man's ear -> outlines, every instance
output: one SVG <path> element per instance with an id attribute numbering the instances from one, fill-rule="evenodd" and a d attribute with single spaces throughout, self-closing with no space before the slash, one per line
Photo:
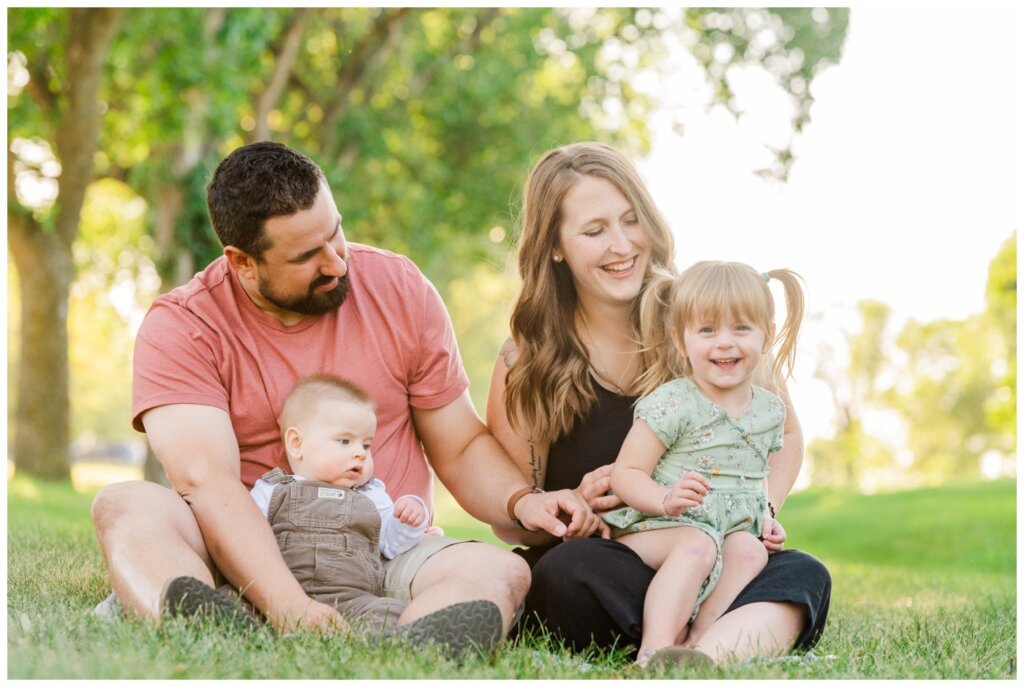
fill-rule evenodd
<path id="1" fill-rule="evenodd" d="M 302 457 L 302 439 L 300 431 L 295 426 L 291 426 L 286 429 L 284 436 L 284 445 L 286 453 L 290 461 L 301 461 Z"/>
<path id="2" fill-rule="evenodd" d="M 226 246 L 224 249 L 224 254 L 231 268 L 242 278 L 249 280 L 256 280 L 256 275 L 255 265 L 256 260 L 246 253 L 234 246 Z"/>

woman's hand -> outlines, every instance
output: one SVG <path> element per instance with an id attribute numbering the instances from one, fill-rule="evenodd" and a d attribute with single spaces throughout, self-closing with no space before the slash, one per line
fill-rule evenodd
<path id="1" fill-rule="evenodd" d="M 579 486 L 575 490 L 591 508 L 595 512 L 607 511 L 623 504 L 622 500 L 616 495 L 609 493 L 611 489 L 611 476 L 612 465 L 608 464 L 600 467 L 584 475 Z"/>

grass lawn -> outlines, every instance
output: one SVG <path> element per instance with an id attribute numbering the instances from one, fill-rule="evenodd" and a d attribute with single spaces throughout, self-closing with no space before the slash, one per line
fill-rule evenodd
<path id="1" fill-rule="evenodd" d="M 675 676 L 736 679 L 1014 678 L 1016 674 L 1016 481 L 1004 480 L 874 496 L 815 491 L 792 495 L 781 518 L 789 532 L 789 546 L 811 552 L 828 565 L 833 577 L 832 607 L 825 635 L 810 655 L 696 670 Z M 276 679 L 314 678 L 605 679 L 640 678 L 621 652 L 581 655 L 569 653 L 542 636 L 504 646 L 492 661 L 471 661 L 461 667 L 428 653 L 396 653 L 381 645 L 303 634 L 287 637 L 248 636 L 176 622 L 154 628 L 133 620 L 103 621 L 88 613 L 108 592 L 104 568 L 88 515 L 92 495 L 76 493 L 69 484 L 51 484 L 17 476 L 8 483 L 8 678 L 253 678 Z M 439 501 L 439 520 L 450 535 L 495 540 L 448 501 Z"/>

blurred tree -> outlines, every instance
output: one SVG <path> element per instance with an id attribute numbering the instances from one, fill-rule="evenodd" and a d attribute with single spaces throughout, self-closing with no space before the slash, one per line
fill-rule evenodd
<path id="1" fill-rule="evenodd" d="M 991 371 L 995 388 L 994 393 L 986 402 L 986 425 L 1003 438 L 996 445 L 1007 455 L 1014 455 L 1016 451 L 1017 408 L 1016 404 L 1017 376 L 1016 358 L 1017 326 L 1017 242 L 1015 234 L 1008 239 L 990 265 L 988 281 L 986 287 L 986 310 L 983 316 L 986 322 L 997 334 L 1000 340 L 1000 352 L 1006 356 L 996 358 Z"/>
<path id="2" fill-rule="evenodd" d="M 109 52 L 109 79 L 90 87 L 102 95 L 104 114 L 95 176 L 121 180 L 147 201 L 147 224 L 154 239 L 149 257 L 139 252 L 140 265 L 152 256 L 165 290 L 183 281 L 221 252 L 206 219 L 204 185 L 215 163 L 243 142 L 270 137 L 303 149 L 322 165 L 338 199 L 350 237 L 410 255 L 448 299 L 468 281 L 481 285 L 500 277 L 508 237 L 513 236 L 518 192 L 535 156 L 551 146 L 587 138 L 606 140 L 638 155 L 650 144 L 646 121 L 654 100 L 631 86 L 636 71 L 656 67 L 668 41 L 684 41 L 695 54 L 720 54 L 719 44 L 749 45 L 731 56 L 727 64 L 761 64 L 779 76 L 781 86 L 801 103 L 816 70 L 836 59 L 846 28 L 846 11 L 698 10 L 491 8 L 294 8 L 148 8 L 128 10 Z M 21 81 L 10 97 L 11 138 L 52 150 L 65 172 L 50 175 L 63 209 L 69 168 L 58 136 L 82 129 L 63 109 L 45 107 L 64 89 L 81 90 L 79 71 L 62 71 L 67 36 L 86 26 L 84 10 L 15 8 L 9 11 L 9 73 Z M 22 386 L 66 388 L 66 381 L 42 369 L 22 367 Z M 728 92 L 728 71 L 702 60 L 720 96 Z M 497 350 L 502 333 L 489 333 L 495 340 L 466 348 Z M 467 308 L 485 307 L 482 301 L 459 297 Z M 458 313 L 456 322 L 477 323 L 472 313 Z M 35 462 L 38 451 L 26 451 L 22 461 Z M 463 341 L 478 332 L 460 329 Z M 28 257 L 17 271 L 31 271 Z M 105 51 L 109 36 L 94 46 Z M 14 215 L 28 216 L 16 202 Z"/>
<path id="3" fill-rule="evenodd" d="M 850 361 L 844 365 L 835 351 L 823 351 L 816 374 L 830 388 L 839 418 L 833 438 L 814 440 L 808 447 L 815 484 L 854 487 L 861 485 L 869 473 L 883 471 L 906 474 L 907 478 L 936 484 L 954 477 L 975 479 L 981 476 L 981 458 L 989 453 L 1008 461 L 1016 452 L 1016 236 L 1009 238 L 990 264 L 984 311 L 962 320 L 944 319 L 922 323 L 910 319 L 892 340 L 886 329 L 890 316 L 889 307 L 872 301 L 858 304 L 860 330 L 846 335 Z M 897 416 L 907 446 L 902 451 L 867 426 L 871 420 L 885 413 Z"/>
<path id="4" fill-rule="evenodd" d="M 71 288 L 68 318 L 71 398 L 75 399 L 71 425 L 73 439 L 86 436 L 105 442 L 131 440 L 136 435 L 126 419 L 131 397 L 131 357 L 134 329 L 138 322 L 141 306 L 151 301 L 159 285 L 151 262 L 136 259 L 138 250 L 152 240 L 146 235 L 145 217 L 146 203 L 124 183 L 110 179 L 102 179 L 90 185 L 82 210 L 79 235 L 73 250 L 76 279 Z"/>
<path id="5" fill-rule="evenodd" d="M 107 48 L 113 38 L 122 9 L 70 9 L 66 11 L 27 9 L 8 13 L 8 30 L 22 36 L 22 64 L 9 65 L 9 77 L 23 77 L 29 98 L 15 97 L 15 106 L 7 109 L 10 145 L 7 155 L 8 183 L 8 243 L 17 268 L 21 301 L 20 329 L 21 337 L 13 448 L 16 462 L 30 473 L 47 478 L 66 478 L 69 474 L 68 460 L 69 430 L 67 298 L 73 276 L 72 247 L 78 233 L 79 217 L 88 184 L 93 180 L 93 165 L 103 105 L 99 97 Z M 61 188 L 48 209 L 36 189 L 59 175 Z"/>
<path id="6" fill-rule="evenodd" d="M 697 35 L 689 50 L 703 65 L 714 93 L 714 102 L 723 105 L 735 115 L 739 116 L 729 70 L 740 65 L 761 65 L 773 75 L 778 83 L 789 96 L 794 106 L 792 122 L 793 136 L 784 147 L 772 150 L 775 160 L 769 167 L 756 171 L 765 178 L 786 182 L 794 161 L 794 139 L 810 121 L 813 102 L 810 86 L 814 78 L 824 69 L 839 62 L 848 29 L 850 8 L 689 8 L 684 11 L 685 23 Z"/>
<path id="7" fill-rule="evenodd" d="M 961 321 L 944 319 L 928 323 L 908 322 L 898 337 L 898 346 L 905 351 L 908 363 L 900 382 L 886 400 L 905 417 L 908 427 L 908 445 L 913 454 L 913 467 L 937 480 L 953 476 L 974 478 L 980 475 L 980 457 L 988 451 L 1011 457 L 1016 451 L 1016 241 L 1015 236 L 1007 241 L 990 264 L 984 312 Z"/>
<path id="8" fill-rule="evenodd" d="M 457 335 L 461 356 L 471 381 L 470 390 L 471 398 L 482 417 L 485 413 L 490 377 L 498 349 L 509 333 L 508 316 L 518 289 L 518 276 L 489 263 L 477 263 L 449 284 L 449 291 L 446 301 Z"/>
<path id="9" fill-rule="evenodd" d="M 165 8 L 129 11 L 109 57 L 112 70 L 107 96 L 110 106 L 104 121 L 104 142 L 97 173 L 126 181 L 148 204 L 148 224 L 154 240 L 152 256 L 165 290 L 185 282 L 221 250 L 209 226 L 205 204 L 205 182 L 211 168 L 221 158 L 225 140 L 238 134 L 240 114 L 249 108 L 250 91 L 260 83 L 267 68 L 264 53 L 290 22 L 298 21 L 307 10 Z"/>
<path id="10" fill-rule="evenodd" d="M 844 337 L 849 360 L 844 362 L 838 352 L 825 346 L 819 353 L 815 374 L 829 389 L 837 415 L 835 435 L 828 439 L 815 439 L 806 449 L 811 458 L 813 484 L 842 487 L 857 486 L 864 474 L 891 461 L 891 454 L 884 443 L 865 430 L 865 420 L 873 410 L 877 410 L 883 392 L 880 388 L 881 377 L 887 366 L 888 359 L 885 348 L 887 329 L 891 315 L 890 306 L 877 301 L 861 301 L 857 305 L 860 327 L 858 331 L 845 333 Z"/>

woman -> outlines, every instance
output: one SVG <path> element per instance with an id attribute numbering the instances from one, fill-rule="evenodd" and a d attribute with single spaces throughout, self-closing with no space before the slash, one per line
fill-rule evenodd
<path id="1" fill-rule="evenodd" d="M 537 489 L 575 488 L 597 512 L 618 506 L 622 501 L 608 493 L 610 468 L 629 429 L 639 380 L 658 353 L 637 345 L 638 299 L 652 267 L 675 272 L 672 236 L 633 165 L 617 150 L 598 143 L 579 143 L 547 152 L 534 168 L 525 188 L 518 253 L 522 287 L 511 317 L 512 336 L 503 347 L 493 372 L 487 411 L 490 430 Z M 545 534 L 510 528 L 494 528 L 499 538 L 530 547 L 518 550 L 533 567 L 533 580 L 527 599 L 526 621 L 535 620 L 573 647 L 639 645 L 644 596 L 654 574 L 632 550 L 615 541 L 598 538 L 557 541 Z M 812 647 L 822 632 L 828 610 L 831 582 L 827 570 L 816 558 L 795 550 L 781 550 L 786 532 L 778 525 L 763 538 L 772 554 L 766 567 L 702 636 L 688 638 L 688 643 L 715 661 Z M 768 486 L 769 501 L 778 514 L 794 482 L 802 462 L 803 444 L 799 423 L 783 386 L 776 389 L 788 404 L 783 450 L 775 456 Z M 666 650 L 665 656 L 693 658 L 693 652 Z M 729 547 L 722 551 L 728 566 Z"/>

